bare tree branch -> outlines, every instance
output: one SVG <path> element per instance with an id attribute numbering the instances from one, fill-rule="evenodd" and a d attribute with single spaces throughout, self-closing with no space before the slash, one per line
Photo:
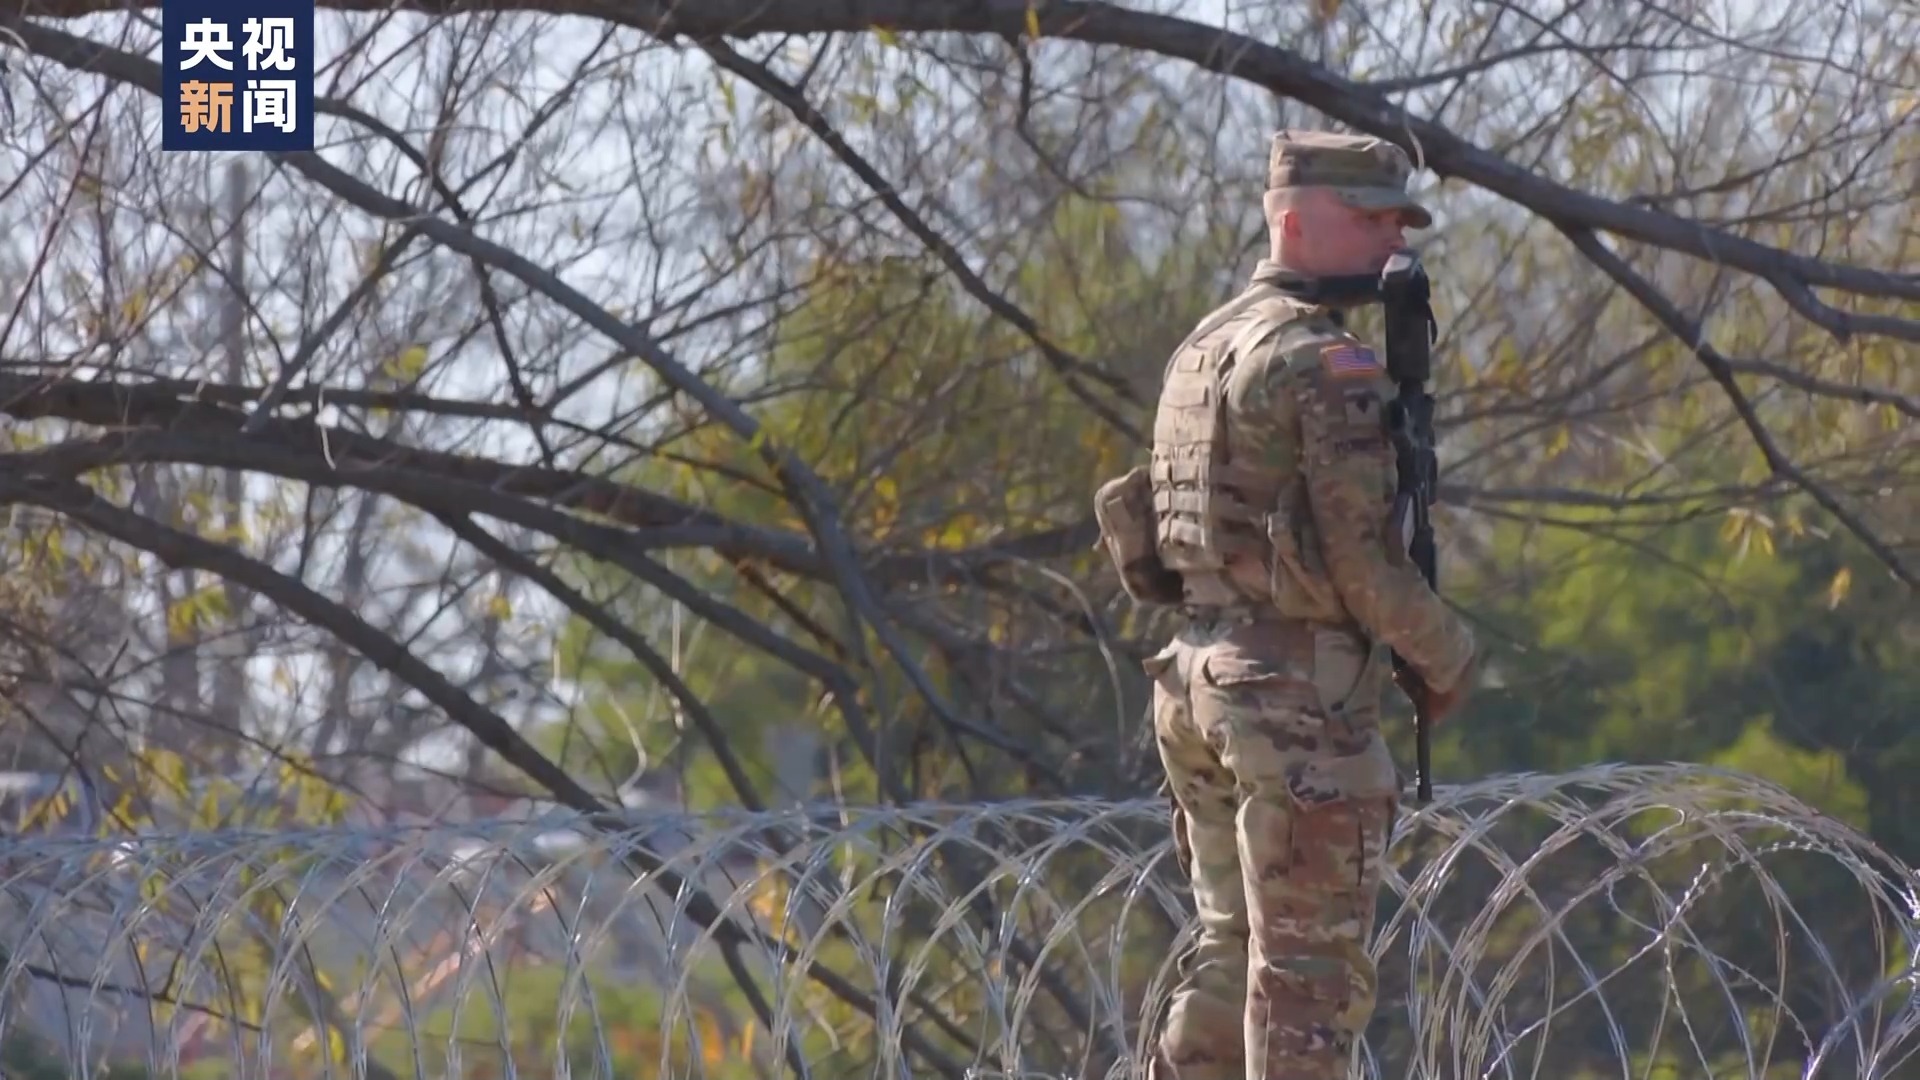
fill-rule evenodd
<path id="1" fill-rule="evenodd" d="M 1561 225 L 1562 231 L 1592 262 L 1606 272 L 1689 347 L 1724 390 L 1772 472 L 1805 491 L 1863 542 L 1889 569 L 1895 577 L 1910 587 L 1920 587 L 1920 579 L 1870 527 L 1819 482 L 1794 465 L 1779 447 L 1734 379 L 1733 369 L 1708 340 L 1700 322 L 1683 314 L 1668 298 L 1616 254 L 1607 249 L 1592 232 L 1572 225 Z"/>

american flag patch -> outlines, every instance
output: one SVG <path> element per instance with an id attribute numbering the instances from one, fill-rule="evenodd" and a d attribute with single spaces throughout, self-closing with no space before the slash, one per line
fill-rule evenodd
<path id="1" fill-rule="evenodd" d="M 1374 353 L 1369 347 L 1349 342 L 1343 342 L 1323 348 L 1321 352 L 1323 364 L 1329 373 L 1335 376 L 1370 376 L 1378 374 L 1381 370 Z"/>

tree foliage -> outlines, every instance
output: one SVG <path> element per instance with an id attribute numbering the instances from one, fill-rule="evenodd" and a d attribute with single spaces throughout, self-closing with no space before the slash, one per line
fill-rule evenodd
<path id="1" fill-rule="evenodd" d="M 1345 126 L 1405 145 L 1439 223 L 1420 243 L 1440 279 L 1444 585 L 1487 649 L 1487 685 L 1440 737 L 1442 779 L 1615 760 L 1696 759 L 1770 777 L 1910 858 L 1920 857 L 1911 795 L 1914 616 L 1920 249 L 1912 196 L 1920 165 L 1920 20 L 1902 3 L 1571 5 L 1552 15 L 1472 2 L 1186 5 L 767 0 L 609 6 L 324 4 L 319 152 L 232 162 L 156 152 L 156 23 L 85 0 L 7 8 L 12 86 L 0 364 L 4 741 L 14 767 L 58 776 L 67 801 L 32 820 L 105 833 L 282 821 L 388 820 L 554 803 L 590 811 L 661 798 L 701 808 L 1150 792 L 1157 781 L 1139 662 L 1171 625 L 1128 605 L 1092 545 L 1091 489 L 1141 458 L 1161 364 L 1199 315 L 1237 290 L 1264 245 L 1265 140 L 1276 126 Z M 1072 988 L 1053 986 L 1064 1046 L 1072 1041 Z"/>

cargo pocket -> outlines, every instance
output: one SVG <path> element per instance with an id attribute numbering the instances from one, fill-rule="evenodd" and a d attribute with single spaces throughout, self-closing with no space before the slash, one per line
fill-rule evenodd
<path id="1" fill-rule="evenodd" d="M 1286 785 L 1294 816 L 1291 853 L 1295 874 L 1303 888 L 1321 887 L 1330 891 L 1371 890 L 1379 881 L 1381 858 L 1398 802 L 1399 780 L 1387 745 L 1375 734 L 1362 751 L 1335 756 L 1321 755 L 1289 761 L 1286 771 Z"/>
<path id="2" fill-rule="evenodd" d="M 1390 799 L 1398 796 L 1398 776 L 1389 748 L 1377 732 L 1366 737 L 1363 747 L 1349 753 L 1313 755 L 1289 762 L 1287 768 L 1287 789 L 1300 809 L 1309 810 L 1357 799 Z"/>
<path id="3" fill-rule="evenodd" d="M 1285 756 L 1323 752 L 1327 736 L 1326 718 L 1309 672 L 1296 665 L 1273 659 L 1242 654 L 1213 653 L 1201 664 L 1201 676 L 1210 702 L 1202 711 L 1210 739 L 1217 745 L 1238 744 L 1253 753 L 1257 744 Z"/>
<path id="4" fill-rule="evenodd" d="M 1170 643 L 1158 653 L 1141 661 L 1143 670 L 1159 687 L 1176 696 L 1185 696 L 1185 686 L 1179 670 L 1177 643 Z"/>
<path id="5" fill-rule="evenodd" d="M 1302 879 L 1328 891 L 1358 890 L 1369 894 L 1379 882 L 1380 862 L 1397 807 L 1401 781 L 1389 748 L 1378 728 L 1379 652 L 1357 633 L 1333 628 L 1315 628 L 1314 651 L 1314 694 L 1328 716 L 1323 752 L 1295 758 L 1286 763 L 1286 787 L 1295 819 L 1291 855 Z"/>

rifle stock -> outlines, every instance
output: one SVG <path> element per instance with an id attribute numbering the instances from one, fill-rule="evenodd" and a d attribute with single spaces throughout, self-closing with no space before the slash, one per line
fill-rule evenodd
<path id="1" fill-rule="evenodd" d="M 1387 370 L 1398 391 L 1389 408 L 1389 428 L 1396 454 L 1397 489 L 1394 521 L 1403 523 L 1410 515 L 1412 528 L 1407 552 L 1429 585 L 1437 592 L 1437 560 L 1429 513 L 1437 485 L 1437 462 L 1432 421 L 1434 400 L 1425 388 L 1431 373 L 1430 348 L 1438 333 L 1429 301 L 1429 283 L 1417 255 L 1405 251 L 1392 257 L 1383 270 L 1380 286 L 1384 309 L 1384 340 Z M 1397 681 L 1413 705 L 1415 712 L 1417 800 L 1422 806 L 1432 799 L 1431 730 L 1427 686 L 1396 651 L 1392 659 Z"/>

